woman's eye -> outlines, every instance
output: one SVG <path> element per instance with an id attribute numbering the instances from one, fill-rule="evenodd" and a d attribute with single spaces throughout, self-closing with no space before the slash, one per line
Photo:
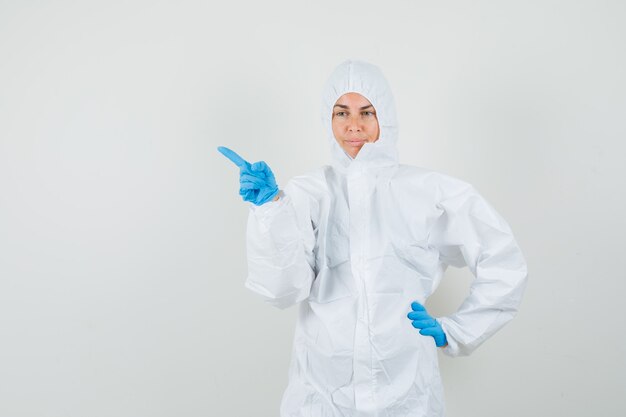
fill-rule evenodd
<path id="1" fill-rule="evenodd" d="M 374 115 L 374 113 L 370 111 L 366 111 L 366 112 L 361 113 L 366 116 L 370 116 Z"/>
<path id="2" fill-rule="evenodd" d="M 345 112 L 338 112 L 337 111 L 336 116 L 343 117 L 345 114 Z"/>

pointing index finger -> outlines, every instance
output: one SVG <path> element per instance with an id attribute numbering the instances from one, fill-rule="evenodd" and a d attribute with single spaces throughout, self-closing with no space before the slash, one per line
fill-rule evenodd
<path id="1" fill-rule="evenodd" d="M 236 165 L 241 168 L 245 168 L 249 166 L 249 163 L 235 152 L 228 148 L 219 145 L 218 150 L 221 153 L 230 160 Z"/>

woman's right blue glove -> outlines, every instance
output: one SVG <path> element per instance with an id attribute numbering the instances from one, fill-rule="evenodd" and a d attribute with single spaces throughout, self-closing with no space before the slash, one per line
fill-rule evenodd
<path id="1" fill-rule="evenodd" d="M 242 197 L 244 201 L 249 201 L 256 205 L 261 205 L 269 201 L 273 200 L 279 191 L 273 173 L 267 164 L 263 161 L 256 162 L 251 164 L 245 160 L 235 152 L 225 147 L 219 146 L 218 151 L 220 152 L 234 163 L 240 168 L 240 189 L 239 193 Z"/>

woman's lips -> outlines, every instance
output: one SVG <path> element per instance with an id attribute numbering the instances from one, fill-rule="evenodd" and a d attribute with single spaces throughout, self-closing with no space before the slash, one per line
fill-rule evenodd
<path id="1" fill-rule="evenodd" d="M 353 146 L 364 144 L 367 141 L 363 140 L 346 140 L 346 143 Z"/>

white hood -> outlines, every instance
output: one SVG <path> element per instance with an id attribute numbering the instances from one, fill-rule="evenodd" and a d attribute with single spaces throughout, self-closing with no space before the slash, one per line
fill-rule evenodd
<path id="1" fill-rule="evenodd" d="M 389 84 L 379 68 L 366 62 L 354 60 L 347 60 L 339 65 L 333 72 L 324 86 L 322 96 L 322 123 L 327 132 L 327 136 L 330 143 L 333 165 L 338 168 L 348 168 L 353 160 L 338 144 L 333 134 L 331 124 L 333 107 L 339 97 L 349 92 L 359 93 L 370 101 L 376 110 L 380 131 L 379 139 L 373 143 L 365 143 L 355 159 L 371 166 L 385 166 L 398 164 L 398 158 L 396 144 L 398 133 L 398 126 L 394 99 Z"/>

